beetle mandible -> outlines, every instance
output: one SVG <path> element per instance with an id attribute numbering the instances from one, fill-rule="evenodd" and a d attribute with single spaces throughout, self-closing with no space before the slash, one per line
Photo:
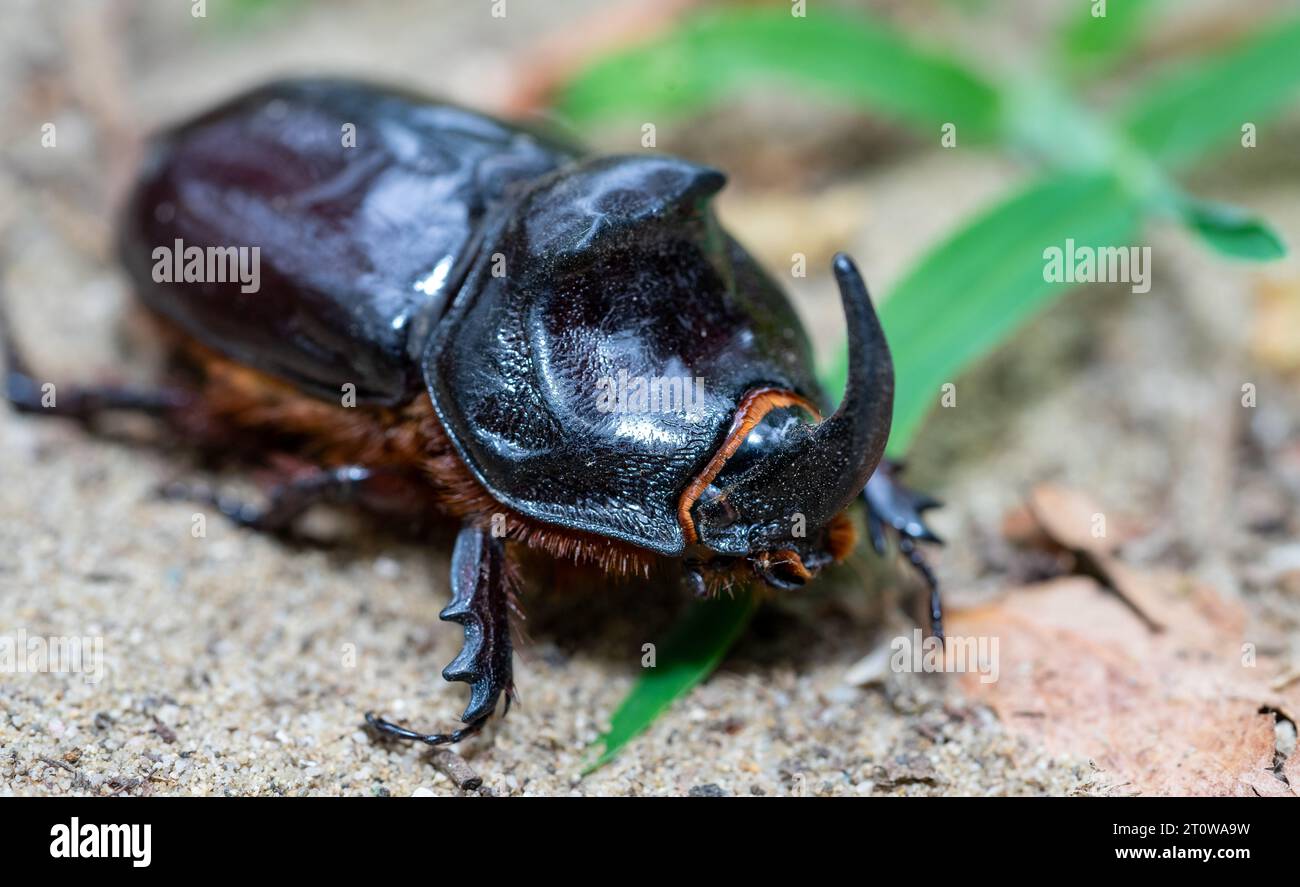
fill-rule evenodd
<path id="1" fill-rule="evenodd" d="M 344 80 L 300 79 L 265 84 L 154 138 L 122 218 L 119 250 L 136 292 L 192 376 L 152 390 L 98 386 L 64 387 L 51 408 L 4 320 L 6 395 L 18 411 L 90 420 L 107 410 L 158 414 L 198 442 L 252 437 L 311 459 L 316 467 L 277 486 L 263 506 L 240 502 L 191 486 L 170 493 L 206 501 L 240 525 L 280 533 L 318 501 L 402 502 L 413 513 L 437 512 L 459 523 L 451 564 L 451 601 L 440 617 L 464 626 L 464 646 L 442 677 L 470 684 L 471 697 L 458 730 L 425 734 L 367 715 L 379 733 L 434 744 L 455 742 L 479 730 L 513 688 L 510 623 L 515 575 L 510 553 L 517 544 L 622 574 L 645 574 L 662 561 L 679 564 L 684 586 L 701 596 L 737 574 L 781 590 L 800 586 L 853 548 L 852 503 L 865 501 L 872 545 L 883 553 L 888 529 L 926 581 L 933 630 L 942 636 L 938 588 L 916 542 L 937 539 L 921 517 L 936 502 L 901 485 L 884 454 L 892 412 L 894 367 L 859 269 L 842 253 L 832 262 L 846 317 L 850 357 L 847 387 L 838 408 L 826 417 L 807 338 L 785 294 L 714 218 L 709 201 L 726 182 L 721 172 L 662 154 L 595 157 L 552 137 L 407 92 Z M 239 249 L 257 249 L 257 286 L 230 273 Z M 356 145 L 339 136 L 351 123 Z"/>

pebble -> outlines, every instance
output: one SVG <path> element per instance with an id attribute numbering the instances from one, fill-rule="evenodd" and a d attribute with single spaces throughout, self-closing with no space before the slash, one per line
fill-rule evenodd
<path id="1" fill-rule="evenodd" d="M 690 797 L 726 797 L 728 793 L 715 783 L 707 783 L 709 784 L 698 785 L 691 788 L 688 793 Z"/>
<path id="2" fill-rule="evenodd" d="M 376 574 L 382 578 L 388 580 L 394 580 L 400 577 L 402 571 L 401 564 L 393 558 L 382 556 L 374 561 L 373 567 Z"/>

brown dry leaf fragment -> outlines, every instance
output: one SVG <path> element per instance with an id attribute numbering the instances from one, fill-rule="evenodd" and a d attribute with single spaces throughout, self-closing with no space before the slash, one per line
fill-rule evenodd
<path id="1" fill-rule="evenodd" d="M 1291 791 L 1274 773 L 1274 717 L 1261 708 L 1295 711 L 1300 692 L 1283 695 L 1269 689 L 1275 666 L 1261 656 L 1255 668 L 1242 664 L 1244 614 L 1206 587 L 1192 586 L 1181 576 L 1147 576 L 1168 630 L 1151 633 L 1138 616 L 1089 577 L 1072 577 L 1014 590 L 993 604 L 949 616 L 953 636 L 998 638 L 999 680 L 986 684 L 974 673 L 961 676 L 970 695 L 991 706 L 1009 728 L 1035 738 L 1053 752 L 1089 758 L 1126 792 L 1147 795 L 1279 795 Z M 1295 755 L 1286 768 L 1295 771 Z"/>
<path id="2" fill-rule="evenodd" d="M 1092 573 L 1108 587 L 1120 595 L 1153 630 L 1164 630 L 1165 626 L 1160 617 L 1160 605 L 1157 594 L 1145 573 L 1134 569 L 1109 555 L 1089 554 L 1090 561 L 1084 564 L 1086 572 Z"/>
<path id="3" fill-rule="evenodd" d="M 1294 372 L 1300 369 L 1300 304 L 1300 278 L 1262 278 L 1257 287 L 1250 343 L 1250 349 L 1254 360 L 1268 368 L 1283 372 Z"/>
<path id="4" fill-rule="evenodd" d="M 1129 532 L 1124 522 L 1109 516 L 1097 502 L 1083 492 L 1056 484 L 1038 484 L 1031 492 L 1026 507 L 1029 517 L 1036 522 L 1039 529 L 1051 542 L 1075 554 L 1078 559 L 1078 572 L 1093 576 L 1122 597 L 1154 631 L 1165 627 L 1159 616 L 1159 607 L 1143 574 L 1128 567 L 1115 557 L 1114 553 L 1128 537 Z"/>
<path id="5" fill-rule="evenodd" d="M 1112 553 L 1122 541 L 1110 532 L 1113 521 L 1106 520 L 1106 513 L 1096 502 L 1084 493 L 1058 484 L 1043 483 L 1034 487 L 1029 496 L 1028 509 L 1043 531 L 1054 541 L 1065 548 L 1097 554 Z"/>
<path id="6" fill-rule="evenodd" d="M 1043 547 L 1051 544 L 1051 539 L 1045 534 L 1039 521 L 1027 505 L 1019 504 L 1008 509 L 1003 518 L 1001 534 L 1009 542 L 1020 547 Z"/>

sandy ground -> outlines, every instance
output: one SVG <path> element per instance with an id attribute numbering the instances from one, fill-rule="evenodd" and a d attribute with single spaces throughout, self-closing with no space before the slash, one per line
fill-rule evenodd
<path id="1" fill-rule="evenodd" d="M 437 675 L 459 648 L 459 631 L 436 618 L 446 599 L 446 540 L 422 545 L 326 514 L 320 522 L 348 540 L 329 549 L 293 547 L 209 520 L 205 538 L 192 536 L 193 507 L 154 498 L 159 483 L 198 472 L 185 452 L 92 437 L 72 425 L 0 415 L 0 633 L 103 638 L 103 679 L 74 674 L 0 674 L 0 794 L 462 794 L 422 749 L 374 744 L 360 727 L 367 709 L 431 728 L 453 725 L 465 692 Z M 1293 378 L 1257 362 L 1251 346 L 1260 281 L 1296 281 L 1294 260 L 1261 272 L 1212 260 L 1178 231 L 1154 230 L 1158 281 L 1149 296 L 1096 288 L 1060 304 L 962 382 L 963 404 L 934 418 L 919 441 L 912 472 L 950 504 L 935 520 L 950 542 L 938 564 L 954 610 L 977 608 L 1032 572 L 1001 537 L 1002 516 L 1039 480 L 1066 481 L 1133 517 L 1145 530 L 1127 553 L 1135 564 L 1171 567 L 1210 585 L 1244 612 L 1248 634 L 1274 660 L 1299 662 L 1295 542 L 1300 499 L 1299 405 Z M 642 644 L 660 638 L 680 603 L 672 590 L 569 582 L 527 594 L 529 644 L 516 657 L 522 703 L 505 720 L 457 749 L 483 779 L 482 794 L 684 795 L 1085 794 L 1122 792 L 1121 779 L 1096 760 L 1019 727 L 945 676 L 892 674 L 866 687 L 845 682 L 850 667 L 908 625 L 905 577 L 863 554 L 816 588 L 766 607 L 718 674 L 671 710 L 609 766 L 580 779 L 584 751 L 637 676 Z M 517 2 L 504 29 L 450 3 L 436 28 L 403 3 L 361 14 L 332 8 L 248 33 L 192 33 L 187 21 L 158 11 L 91 13 L 93 4 L 11 3 L 0 86 L 22 124 L 6 127 L 4 285 L 24 342 L 50 379 L 148 378 L 153 356 L 123 320 L 129 293 L 107 253 L 114 193 L 129 166 L 133 133 L 279 70 L 354 70 L 423 84 L 467 102 L 496 107 L 509 88 L 511 54 L 555 19 Z M 1017 177 L 1004 162 L 974 153 L 953 156 L 894 148 L 873 170 L 802 206 L 855 251 L 880 288 L 898 276 L 922 246 Z M 1299 178 L 1277 186 L 1274 153 L 1202 184 L 1263 212 L 1300 244 Z M 774 268 L 786 257 L 767 196 L 748 186 L 743 172 L 721 211 Z M 837 342 L 838 311 L 828 280 L 814 277 L 795 288 L 800 310 L 825 346 Z M 54 157 L 31 146 L 41 120 L 57 120 L 62 146 Z M 1243 379 L 1260 385 L 1260 405 L 1247 417 L 1236 405 Z M 249 492 L 247 477 L 227 473 L 214 481 Z"/>

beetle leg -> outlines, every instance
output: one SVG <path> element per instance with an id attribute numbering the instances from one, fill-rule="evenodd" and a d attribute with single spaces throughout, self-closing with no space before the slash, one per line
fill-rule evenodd
<path id="1" fill-rule="evenodd" d="M 488 720 L 487 715 L 479 720 L 446 734 L 422 734 L 378 717 L 372 711 L 365 714 L 366 723 L 383 736 L 399 739 L 423 742 L 431 745 L 454 744 L 479 732 Z"/>
<path id="2" fill-rule="evenodd" d="M 279 485 L 272 490 L 266 505 L 258 505 L 219 493 L 204 484 L 171 483 L 158 492 L 166 499 L 190 501 L 211 506 L 237 525 L 266 532 L 283 532 L 311 506 L 322 503 L 343 504 L 353 502 L 365 486 L 379 480 L 384 474 L 359 465 L 348 465 L 337 468 L 322 469 Z"/>
<path id="3" fill-rule="evenodd" d="M 366 722 L 383 735 L 435 745 L 454 743 L 478 731 L 492 714 L 502 693 L 506 696 L 506 712 L 514 696 L 512 677 L 512 648 L 509 617 L 512 579 L 502 543 L 486 529 L 465 524 L 458 535 L 453 553 L 451 569 L 452 600 L 439 616 L 442 620 L 460 623 L 464 628 L 465 641 L 462 650 L 442 672 L 444 680 L 470 683 L 471 699 L 461 718 L 466 726 L 448 733 L 421 734 L 367 713 Z"/>
<path id="4" fill-rule="evenodd" d="M 9 319 L 0 301 L 0 347 L 3 351 L 3 395 L 18 412 L 71 418 L 86 422 L 107 411 L 130 411 L 156 415 L 165 414 L 189 404 L 191 395 L 182 389 L 174 388 L 145 389 L 120 386 L 60 386 L 38 381 L 18 347 Z"/>
<path id="5" fill-rule="evenodd" d="M 897 479 L 903 467 L 900 463 L 883 460 L 862 491 L 868 514 L 868 528 L 873 547 L 882 555 L 886 552 L 886 527 L 892 528 L 897 535 L 899 550 L 922 578 L 928 593 L 928 610 L 933 634 L 942 640 L 943 636 L 941 595 L 937 578 L 916 542 L 924 541 L 942 544 L 942 540 L 924 523 L 923 512 L 941 504 L 937 499 L 910 489 Z"/>

